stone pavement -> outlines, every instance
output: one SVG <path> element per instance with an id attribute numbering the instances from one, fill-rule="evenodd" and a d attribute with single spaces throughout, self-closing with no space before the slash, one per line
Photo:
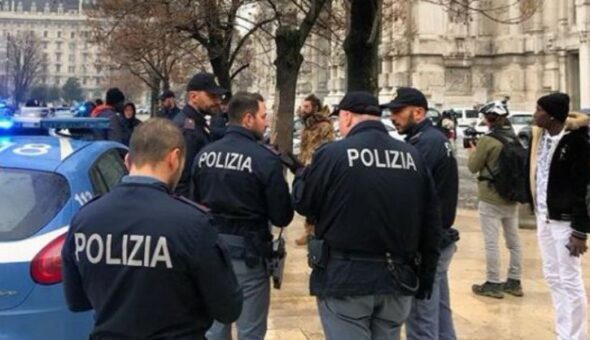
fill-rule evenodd
<path id="1" fill-rule="evenodd" d="M 521 298 L 507 296 L 502 300 L 498 300 L 474 296 L 471 292 L 471 284 L 483 282 L 485 278 L 485 259 L 482 236 L 479 227 L 477 212 L 470 210 L 459 210 L 456 223 L 461 233 L 458 251 L 453 260 L 450 274 L 451 296 L 458 339 L 474 340 L 525 339 L 544 340 L 555 339 L 553 328 L 553 310 L 548 289 L 542 277 L 541 262 L 536 240 L 536 230 L 520 230 L 524 251 L 523 261 L 524 273 L 523 284 L 525 296 Z M 283 287 L 280 291 L 273 290 L 267 339 L 274 340 L 324 339 L 320 322 L 317 313 L 314 298 L 310 297 L 308 291 L 309 269 L 307 265 L 305 248 L 294 246 L 294 241 L 303 231 L 302 218 L 298 217 L 285 233 L 288 245 L 288 256 Z M 587 262 L 583 265 L 588 289 L 590 280 L 590 267 Z M 502 249 L 503 270 L 507 271 L 508 251 Z"/>

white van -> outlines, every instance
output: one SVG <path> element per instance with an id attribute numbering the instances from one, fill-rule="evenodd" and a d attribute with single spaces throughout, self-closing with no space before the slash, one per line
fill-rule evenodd
<path id="1" fill-rule="evenodd" d="M 471 126 L 477 122 L 479 115 L 478 111 L 472 108 L 452 108 L 448 110 L 452 110 L 456 113 L 457 123 L 459 128 L 465 128 Z"/>

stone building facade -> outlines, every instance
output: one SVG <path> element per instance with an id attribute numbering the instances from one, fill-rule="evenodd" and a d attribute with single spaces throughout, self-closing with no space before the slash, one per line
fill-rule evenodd
<path id="1" fill-rule="evenodd" d="M 43 58 L 42 71 L 37 83 L 42 85 L 62 87 L 69 77 L 77 77 L 88 98 L 102 97 L 103 93 L 102 84 L 104 82 L 107 70 L 104 63 L 105 59 L 101 54 L 98 48 L 88 41 L 91 33 L 83 12 L 84 5 L 94 0 L 0 0 L 0 86 L 10 86 L 7 74 L 6 60 L 7 52 L 7 36 L 21 32 L 33 32 L 39 40 Z"/>
<path id="2" fill-rule="evenodd" d="M 573 108 L 590 107 L 590 0 L 544 0 L 543 5 L 530 19 L 511 25 L 496 22 L 476 13 L 468 18 L 459 18 L 457 14 L 431 3 L 415 0 L 398 2 L 388 9 L 403 12 L 403 20 L 393 21 L 391 13 L 384 11 L 383 18 L 380 52 L 381 63 L 379 81 L 381 101 L 389 101 L 398 86 L 411 86 L 419 88 L 428 96 L 430 104 L 440 109 L 452 107 L 470 107 L 479 103 L 510 96 L 510 107 L 514 110 L 533 111 L 537 97 L 552 91 L 565 91 L 571 95 Z M 303 66 L 298 86 L 298 97 L 302 98 L 311 92 L 320 95 L 329 104 L 337 103 L 346 91 L 346 62 L 342 46 L 343 32 L 336 32 L 331 39 L 312 36 L 303 52 L 306 60 Z M 520 7 L 512 6 L 507 16 L 512 18 L 520 16 Z M 268 67 L 256 75 L 269 80 L 265 72 L 275 72 Z M 493 0 L 494 5 L 514 3 L 510 0 Z"/>

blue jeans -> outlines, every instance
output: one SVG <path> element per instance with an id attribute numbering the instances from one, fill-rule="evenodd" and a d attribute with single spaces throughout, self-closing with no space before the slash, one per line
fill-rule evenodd
<path id="1" fill-rule="evenodd" d="M 457 249 L 456 243 L 452 244 L 441 250 L 433 287 L 432 295 L 429 300 L 423 300 L 413 299 L 412 309 L 406 324 L 406 334 L 407 340 L 456 340 L 456 336 L 453 323 L 448 282 L 448 270 L 453 256 Z"/>

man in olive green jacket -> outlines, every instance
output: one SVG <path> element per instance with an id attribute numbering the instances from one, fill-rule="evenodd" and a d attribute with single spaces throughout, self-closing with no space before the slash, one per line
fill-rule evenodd
<path id="1" fill-rule="evenodd" d="M 487 277 L 485 283 L 472 285 L 473 292 L 478 295 L 496 298 L 503 298 L 505 292 L 517 296 L 523 296 L 521 281 L 521 271 L 522 263 L 521 244 L 518 229 L 518 210 L 516 202 L 509 201 L 499 195 L 493 185 L 493 175 L 498 172 L 500 154 L 503 147 L 503 143 L 492 135 L 498 135 L 507 140 L 513 140 L 517 138 L 507 118 L 508 112 L 505 104 L 501 102 L 493 102 L 484 106 L 480 111 L 484 116 L 491 133 L 482 137 L 477 144 L 471 147 L 468 162 L 468 168 L 473 173 L 478 173 L 478 190 L 480 222 L 484 237 L 486 253 Z M 500 252 L 498 243 L 500 228 L 503 229 L 507 247 L 510 252 L 510 262 L 506 283 L 500 278 Z"/>

